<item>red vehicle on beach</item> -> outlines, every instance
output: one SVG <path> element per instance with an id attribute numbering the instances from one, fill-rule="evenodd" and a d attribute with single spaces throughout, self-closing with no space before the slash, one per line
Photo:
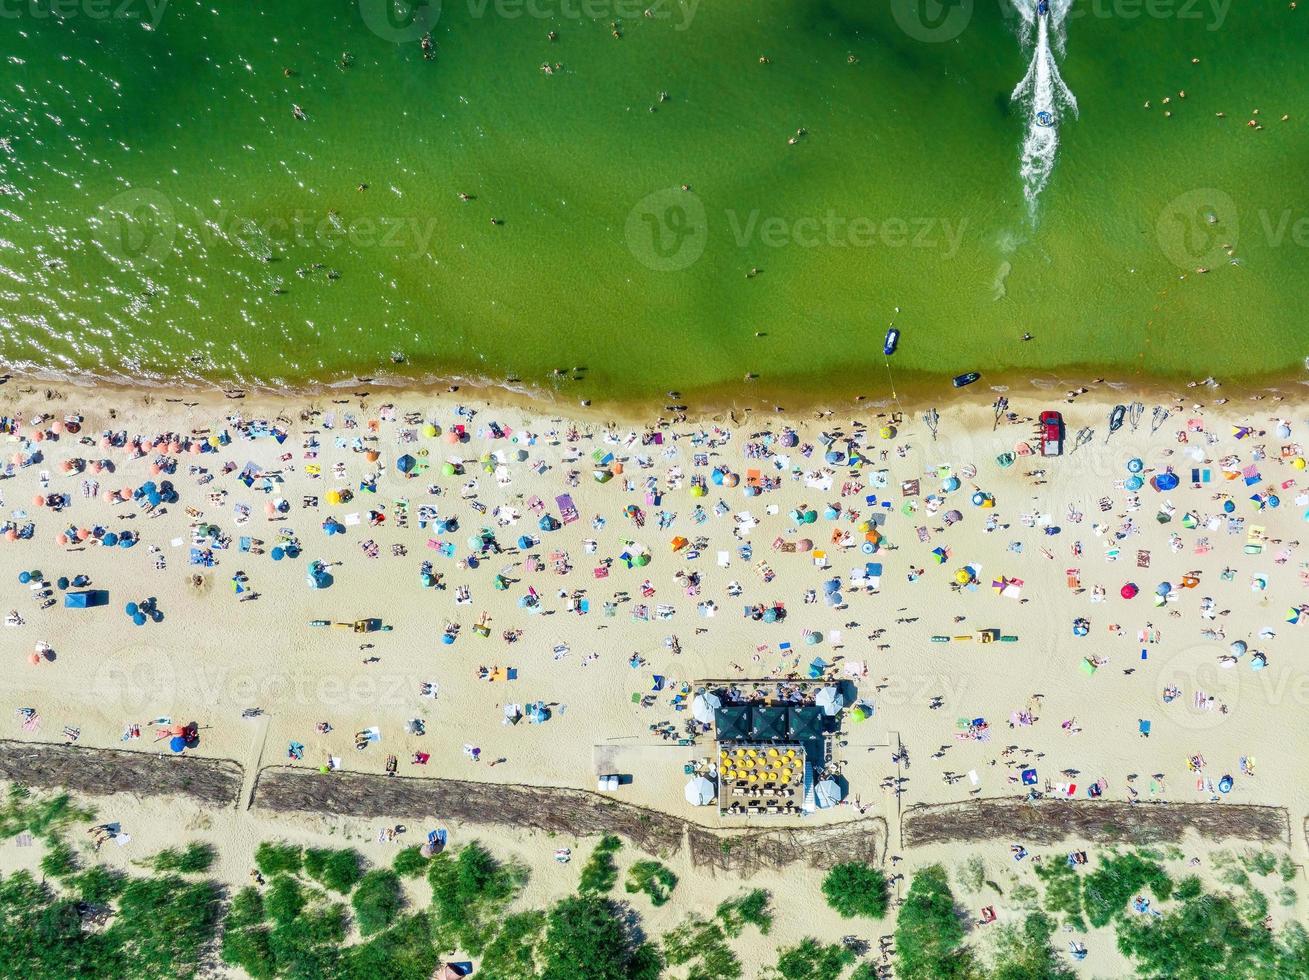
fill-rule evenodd
<path id="1" fill-rule="evenodd" d="M 1049 457 L 1062 456 L 1065 431 L 1063 418 L 1060 412 L 1052 410 L 1046 410 L 1039 415 L 1041 449 L 1041 455 Z"/>

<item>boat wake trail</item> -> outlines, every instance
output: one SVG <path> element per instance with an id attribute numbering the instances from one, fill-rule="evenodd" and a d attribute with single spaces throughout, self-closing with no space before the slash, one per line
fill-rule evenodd
<path id="1" fill-rule="evenodd" d="M 1075 118 L 1079 110 L 1076 99 L 1060 76 L 1054 54 L 1063 55 L 1065 39 L 1063 24 L 1073 0 L 1011 0 L 1024 20 L 1019 34 L 1023 49 L 1033 51 L 1032 61 L 1025 76 L 1012 92 L 1011 99 L 1024 107 L 1027 115 L 1027 128 L 1023 142 L 1020 175 L 1031 218 L 1035 218 L 1038 198 L 1046 185 L 1053 170 L 1058 147 L 1058 127 L 1063 113 L 1070 112 Z"/>

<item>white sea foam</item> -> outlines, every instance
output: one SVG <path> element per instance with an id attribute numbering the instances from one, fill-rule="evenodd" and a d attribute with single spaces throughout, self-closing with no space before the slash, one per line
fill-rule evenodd
<path id="1" fill-rule="evenodd" d="M 1059 143 L 1058 130 L 1065 111 L 1075 118 L 1078 112 L 1077 100 L 1060 75 L 1055 56 L 1063 54 L 1066 39 L 1063 24 L 1073 0 L 1050 0 L 1048 15 L 1037 15 L 1038 0 L 1012 0 L 1023 21 L 1018 34 L 1024 50 L 1032 50 L 1032 60 L 1025 76 L 1013 91 L 1011 99 L 1024 107 L 1027 119 L 1027 129 L 1023 140 L 1020 174 L 1031 217 L 1035 219 L 1038 200 L 1053 170 Z"/>

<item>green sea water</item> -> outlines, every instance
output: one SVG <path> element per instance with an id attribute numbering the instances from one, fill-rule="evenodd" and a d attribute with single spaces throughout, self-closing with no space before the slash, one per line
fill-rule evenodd
<path id="1" fill-rule="evenodd" d="M 1125 375 L 1204 376 L 1302 372 L 1309 349 L 1309 90 L 1303 83 L 1309 10 L 1217 0 L 1078 0 L 1047 33 L 1050 61 L 1070 92 L 1044 133 L 1031 121 L 1037 105 L 1012 95 L 1040 52 L 1039 32 L 1006 0 L 764 0 L 634 3 L 627 0 L 452 0 L 414 12 L 386 1 L 3 0 L 0 27 L 0 357 L 8 367 L 154 379 L 276 385 L 394 375 L 479 378 L 561 389 L 581 398 L 638 400 L 738 383 L 746 372 L 799 391 L 888 383 L 881 338 L 892 319 L 904 335 L 893 365 L 901 376 L 1092 366 Z M 1024 195 L 1023 148 L 1032 136 L 1059 140 L 1049 175 L 1033 204 Z M 429 25 L 434 50 L 426 58 L 419 37 Z"/>

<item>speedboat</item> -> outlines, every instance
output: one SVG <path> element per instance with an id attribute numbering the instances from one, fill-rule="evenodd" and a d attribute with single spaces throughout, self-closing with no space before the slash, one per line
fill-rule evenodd
<path id="1" fill-rule="evenodd" d="M 979 380 L 981 376 L 979 372 L 970 372 L 954 377 L 952 380 L 953 387 L 961 388 L 971 384 Z"/>
<path id="2" fill-rule="evenodd" d="M 1049 128 L 1053 127 L 1055 123 L 1055 116 L 1050 112 L 1045 110 L 1037 111 L 1036 120 L 1038 124 L 1044 127 Z"/>
<path id="3" fill-rule="evenodd" d="M 1037 7 L 1037 12 L 1038 16 L 1046 16 L 1049 12 L 1049 0 L 1039 0 Z"/>
<path id="4" fill-rule="evenodd" d="M 1120 404 L 1115 406 L 1111 413 L 1109 421 L 1109 431 L 1111 434 L 1121 428 L 1126 414 L 1126 406 Z"/>
<path id="5" fill-rule="evenodd" d="M 891 327 L 887 332 L 885 338 L 883 351 L 886 356 L 894 354 L 897 349 L 900 333 L 898 329 Z"/>

